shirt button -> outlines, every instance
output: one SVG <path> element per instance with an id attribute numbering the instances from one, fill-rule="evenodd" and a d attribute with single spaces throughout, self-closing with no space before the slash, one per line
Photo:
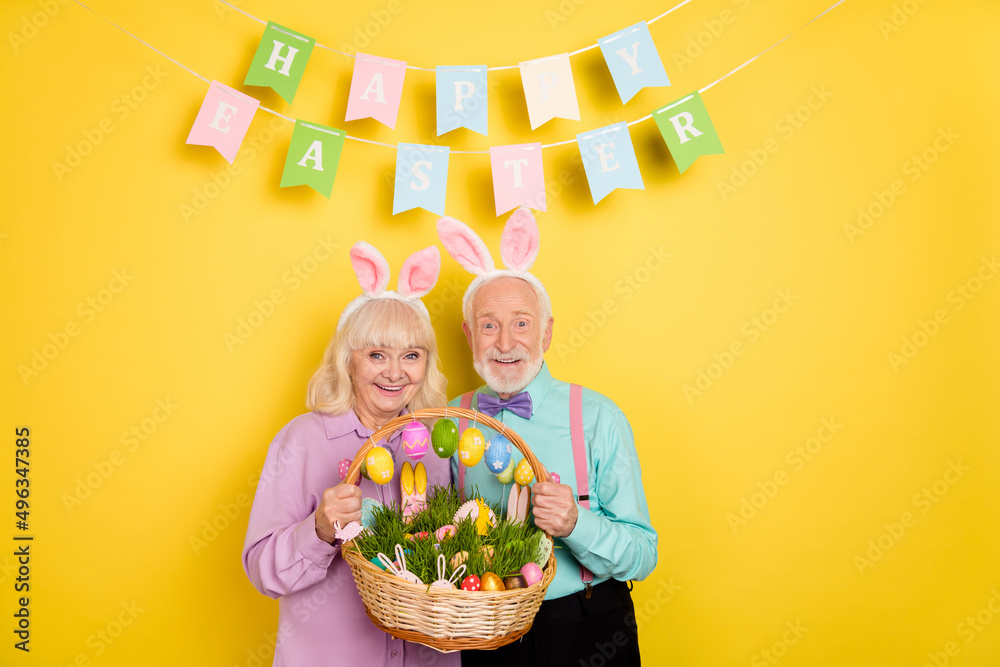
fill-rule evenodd
<path id="1" fill-rule="evenodd" d="M 391 657 L 393 658 L 397 658 L 398 656 L 398 651 L 394 650 L 391 653 Z"/>

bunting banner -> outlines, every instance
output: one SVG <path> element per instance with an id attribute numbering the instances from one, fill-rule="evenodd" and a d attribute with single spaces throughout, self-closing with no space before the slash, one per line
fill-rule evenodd
<path id="1" fill-rule="evenodd" d="M 492 170 L 496 211 L 497 217 L 521 205 L 544 212 L 547 208 L 542 159 L 542 145 L 538 143 L 528 144 L 490 147 L 490 158 Z"/>
<path id="2" fill-rule="evenodd" d="M 393 215 L 419 207 L 436 214 L 443 215 L 445 210 L 446 189 L 450 148 L 446 146 L 420 145 L 400 143 L 397 149 L 393 206 Z"/>
<path id="3" fill-rule="evenodd" d="M 213 146 L 232 165 L 260 102 L 217 81 L 212 81 L 185 143 L 194 145 Z"/>
<path id="4" fill-rule="evenodd" d="M 483 135 L 488 136 L 488 103 L 487 66 L 437 66 L 436 73 L 437 136 L 463 127 Z"/>
<path id="5" fill-rule="evenodd" d="M 519 63 L 519 67 L 528 111 L 530 125 L 532 130 L 554 118 L 561 118 L 580 121 L 580 114 L 570 62 L 568 53 Z"/>
<path id="6" fill-rule="evenodd" d="M 265 29 L 243 85 L 266 86 L 271 88 L 276 92 L 288 103 L 292 102 L 316 40 L 269 21 Z"/>
<path id="7" fill-rule="evenodd" d="M 346 134 L 344 131 L 298 120 L 295 124 L 279 187 L 305 185 L 309 186 L 329 199 L 332 193 L 332 189 Z"/>
<path id="8" fill-rule="evenodd" d="M 356 57 L 346 112 L 346 121 L 356 120 L 370 117 L 395 130 L 406 70 L 406 62 L 358 53 Z"/>
<path id="9" fill-rule="evenodd" d="M 685 172 L 697 158 L 703 155 L 724 154 L 724 150 L 699 93 L 696 91 L 689 95 L 654 111 L 652 115 L 668 147 L 681 174 Z"/>
<path id="10" fill-rule="evenodd" d="M 623 104 L 628 103 L 643 87 L 658 87 L 671 85 L 645 20 L 598 40 L 599 46 L 603 54 Z"/>
<path id="11" fill-rule="evenodd" d="M 618 188 L 631 189 L 644 189 L 627 123 L 623 121 L 613 125 L 577 135 L 577 141 L 593 199 L 595 205 L 614 190 Z"/>

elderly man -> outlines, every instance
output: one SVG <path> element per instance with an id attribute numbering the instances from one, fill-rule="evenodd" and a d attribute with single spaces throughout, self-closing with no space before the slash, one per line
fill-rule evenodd
<path id="1" fill-rule="evenodd" d="M 534 523 L 554 538 L 558 570 L 530 632 L 519 641 L 493 651 L 463 652 L 463 665 L 636 665 L 640 663 L 635 617 L 628 581 L 645 579 L 655 567 L 657 538 L 649 517 L 631 427 L 620 409 L 604 395 L 554 379 L 542 358 L 552 339 L 553 321 L 548 296 L 538 279 L 526 272 L 534 255 L 516 271 L 492 269 L 492 259 L 482 262 L 482 272 L 470 267 L 461 245 L 442 231 L 442 224 L 466 226 L 446 218 L 439 223 L 439 234 L 453 256 L 480 276 L 470 286 L 463 303 L 463 328 L 473 353 L 475 367 L 487 386 L 452 401 L 450 405 L 468 405 L 507 424 L 527 442 L 546 468 L 560 476 L 560 483 L 538 481 L 531 487 Z M 453 471 L 469 495 L 474 487 L 491 502 L 504 502 L 504 487 L 484 465 L 465 469 L 453 458 Z M 520 211 L 511 218 L 534 228 L 534 251 L 537 255 L 537 226 Z"/>

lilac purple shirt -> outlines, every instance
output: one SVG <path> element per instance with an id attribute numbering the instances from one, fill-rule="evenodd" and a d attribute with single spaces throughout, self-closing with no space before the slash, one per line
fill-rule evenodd
<path id="1" fill-rule="evenodd" d="M 274 662 L 275 667 L 305 667 L 333 665 L 362 665 L 372 667 L 459 666 L 459 653 L 441 653 L 428 647 L 396 639 L 376 628 L 367 617 L 348 564 L 340 555 L 339 542 L 332 546 L 316 536 L 314 514 L 325 490 L 341 482 L 338 465 L 343 458 L 351 459 L 372 432 L 362 425 L 353 411 L 337 416 L 316 412 L 300 415 L 283 427 L 270 444 L 251 510 L 243 552 L 243 566 L 254 587 L 263 594 L 279 599 L 279 623 Z M 386 444 L 397 460 L 393 480 L 383 487 L 365 479 L 361 483 L 362 495 L 387 504 L 400 501 L 399 473 L 404 460 L 398 430 Z M 422 459 L 428 473 L 428 487 L 451 484 L 450 462 L 430 454 Z"/>

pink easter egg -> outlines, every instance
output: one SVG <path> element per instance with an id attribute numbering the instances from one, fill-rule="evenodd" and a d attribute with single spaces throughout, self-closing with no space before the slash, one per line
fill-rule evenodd
<path id="1" fill-rule="evenodd" d="M 426 454 L 430 446 L 430 435 L 428 429 L 420 422 L 414 421 L 405 425 L 401 430 L 401 440 L 404 453 L 413 460 L 419 460 Z"/>
<path id="2" fill-rule="evenodd" d="M 552 472 L 550 474 L 550 481 L 554 483 L 559 484 L 560 482 L 560 477 L 558 473 Z"/>
<path id="3" fill-rule="evenodd" d="M 541 580 L 543 576 L 541 568 L 535 562 L 529 562 L 523 566 L 520 570 L 521 573 L 524 577 L 528 586 L 533 585 Z"/>
<path id="4" fill-rule="evenodd" d="M 345 481 L 351 465 L 352 461 L 353 460 L 345 458 L 339 462 L 338 470 L 340 475 L 341 481 Z M 356 485 L 360 486 L 361 479 L 359 475 Z"/>
<path id="5" fill-rule="evenodd" d="M 435 533 L 435 535 L 439 543 L 448 537 L 454 537 L 457 533 L 457 527 L 451 524 L 440 527 Z"/>

